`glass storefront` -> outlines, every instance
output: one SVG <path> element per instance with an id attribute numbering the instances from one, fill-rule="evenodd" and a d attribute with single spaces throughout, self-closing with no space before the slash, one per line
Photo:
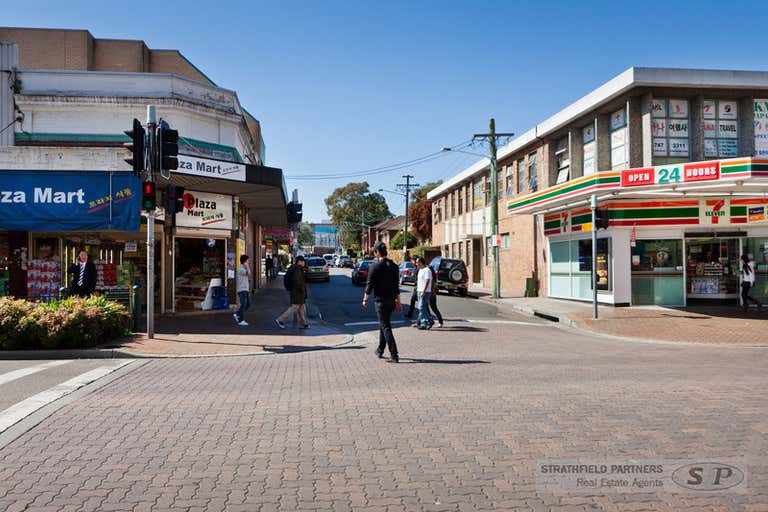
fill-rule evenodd
<path id="1" fill-rule="evenodd" d="M 554 297 L 585 299 L 592 299 L 592 243 L 591 239 L 554 242 L 550 242 L 550 295 Z M 597 286 L 598 291 L 609 291 L 613 288 L 611 266 L 611 238 L 599 238 L 597 242 L 597 268 L 596 272 Z"/>
<path id="2" fill-rule="evenodd" d="M 220 286 L 225 283 L 226 253 L 226 241 L 221 239 L 205 238 L 176 238 L 174 251 L 175 257 L 175 304 L 176 310 L 202 309 L 210 286 Z"/>
<path id="3" fill-rule="evenodd" d="M 751 238 L 743 239 L 742 250 L 754 263 L 756 278 L 755 283 L 751 295 L 762 303 L 768 302 L 768 237 L 760 237 L 758 238 Z"/>
<path id="4" fill-rule="evenodd" d="M 631 250 L 631 277 L 632 305 L 682 305 L 686 302 L 683 293 L 684 286 L 683 245 L 682 240 L 638 240 Z"/>
<path id="5" fill-rule="evenodd" d="M 740 239 L 736 238 L 722 239 L 686 239 L 686 248 L 687 260 L 686 264 L 687 284 L 686 292 L 688 300 L 707 299 L 739 299 L 739 275 Z"/>

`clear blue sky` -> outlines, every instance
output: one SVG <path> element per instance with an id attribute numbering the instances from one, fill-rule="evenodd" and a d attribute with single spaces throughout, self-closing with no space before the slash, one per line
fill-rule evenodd
<path id="1" fill-rule="evenodd" d="M 624 4 L 611 1 L 551 2 L 476 1 L 296 2 L 218 1 L 156 2 L 25 1 L 4 10 L 0 24 L 10 26 L 71 28 L 89 29 L 95 37 L 144 39 L 150 47 L 178 49 L 220 86 L 236 90 L 243 105 L 262 122 L 267 149 L 267 164 L 285 169 L 289 189 L 298 188 L 304 203 L 305 220 L 316 221 L 326 217 L 323 198 L 350 180 L 300 181 L 289 177 L 308 174 L 365 170 L 416 158 L 468 139 L 474 133 L 486 131 L 489 117 L 496 117 L 497 130 L 521 133 L 630 66 L 657 66 L 768 70 L 764 25 L 768 15 L 768 2 L 654 1 Z M 410 169 L 419 184 L 451 176 L 477 159 L 456 153 Z M 402 172 L 370 177 L 371 189 L 394 188 Z M 387 195 L 392 211 L 402 214 L 403 198 Z"/>

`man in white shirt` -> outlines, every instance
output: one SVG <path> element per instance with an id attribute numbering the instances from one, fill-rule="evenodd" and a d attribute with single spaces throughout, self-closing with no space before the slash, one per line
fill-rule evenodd
<path id="1" fill-rule="evenodd" d="M 419 270 L 417 276 L 417 290 L 419 297 L 420 308 L 418 322 L 419 329 L 430 329 L 434 323 L 429 310 L 429 306 L 432 290 L 432 271 L 426 266 L 424 257 L 419 257 L 417 262 Z"/>
<path id="2" fill-rule="evenodd" d="M 250 325 L 244 320 L 244 313 L 250 306 L 250 286 L 251 272 L 248 261 L 249 257 L 246 255 L 241 255 L 240 260 L 241 264 L 237 272 L 236 279 L 236 288 L 240 305 L 240 307 L 237 313 L 233 315 L 236 321 L 239 326 L 246 326 Z"/>

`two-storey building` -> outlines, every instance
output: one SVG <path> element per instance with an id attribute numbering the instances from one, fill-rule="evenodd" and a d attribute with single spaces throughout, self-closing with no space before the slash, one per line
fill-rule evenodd
<path id="1" fill-rule="evenodd" d="M 131 284 L 146 282 L 147 223 L 139 214 L 140 181 L 124 161 L 130 155 L 122 144 L 130 139 L 122 132 L 131 129 L 133 119 L 146 120 L 148 104 L 156 107 L 157 115 L 179 131 L 179 168 L 166 179 L 156 176 L 159 206 L 169 185 L 183 187 L 183 210 L 171 218 L 161 205 L 156 211 L 155 237 L 157 309 L 164 312 L 202 308 L 210 286 L 227 284 L 233 299 L 235 272 L 239 255 L 250 254 L 257 277 L 264 250 L 264 232 L 288 229 L 287 198 L 282 170 L 264 166 L 264 145 L 260 123 L 242 107 L 236 93 L 215 84 L 176 50 L 152 50 L 143 41 L 99 40 L 86 31 L 0 28 L 1 119 L 5 120 L 0 146 L 0 293 L 44 299 L 68 284 L 65 270 L 81 248 L 87 250 L 99 269 L 98 291 L 114 298 L 125 297 Z M 19 199 L 3 202 L 2 194 Z"/>
<path id="2" fill-rule="evenodd" d="M 695 300 L 737 302 L 740 277 L 739 257 L 743 254 L 754 260 L 758 273 L 757 297 L 768 295 L 768 72 L 643 68 L 631 68 L 510 142 L 499 153 L 499 183 L 501 248 L 500 252 L 502 295 L 520 295 L 528 278 L 535 278 L 542 296 L 590 300 L 595 280 L 599 301 L 614 305 L 647 304 L 683 305 Z M 465 170 L 429 194 L 435 201 L 433 239 L 450 256 L 466 258 L 475 284 L 491 285 L 488 163 L 486 159 Z M 596 195 L 598 208 L 607 212 L 608 228 L 598 232 L 596 269 L 592 269 L 590 196 Z"/>

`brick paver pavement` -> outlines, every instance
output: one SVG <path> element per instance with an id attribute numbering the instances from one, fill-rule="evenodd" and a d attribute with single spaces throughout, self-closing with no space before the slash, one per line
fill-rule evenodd
<path id="1" fill-rule="evenodd" d="M 302 510 L 433 511 L 518 510 L 539 511 L 768 510 L 768 395 L 766 391 L 768 352 L 761 348 L 641 344 L 589 337 L 546 326 L 450 323 L 444 332 L 397 329 L 402 361 L 399 366 L 376 359 L 370 346 L 264 357 L 152 361 L 63 409 L 0 451 L 0 510 L 102 511 L 119 510 L 237 511 Z M 748 489 L 742 494 L 700 495 L 695 493 L 579 495 L 545 493 L 534 484 L 535 462 L 551 458 L 612 459 L 712 459 L 742 457 L 748 462 Z"/>

